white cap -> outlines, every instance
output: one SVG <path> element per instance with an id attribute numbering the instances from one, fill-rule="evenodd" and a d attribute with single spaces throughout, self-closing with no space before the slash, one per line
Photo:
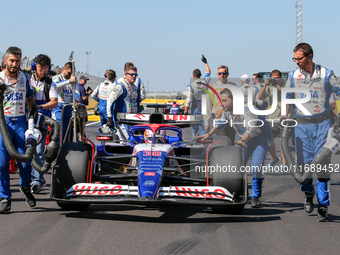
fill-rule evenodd
<path id="1" fill-rule="evenodd" d="M 250 82 L 250 78 L 247 74 L 243 74 L 240 79 L 242 81 L 250 83 L 248 82 Z"/>

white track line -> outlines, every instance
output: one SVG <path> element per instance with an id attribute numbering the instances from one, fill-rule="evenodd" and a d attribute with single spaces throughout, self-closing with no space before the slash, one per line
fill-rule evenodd
<path id="1" fill-rule="evenodd" d="M 95 121 L 97 122 L 92 122 L 88 124 L 84 125 L 86 126 L 89 126 L 100 123 L 100 121 Z"/>

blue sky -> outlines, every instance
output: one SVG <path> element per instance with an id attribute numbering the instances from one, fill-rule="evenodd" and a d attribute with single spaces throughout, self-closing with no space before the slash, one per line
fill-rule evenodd
<path id="1" fill-rule="evenodd" d="M 296 66 L 291 60 L 295 43 L 295 0 L 223 1 L 182 0 L 164 1 L 132 1 L 80 1 L 76 0 L 44 1 L 2 1 L 2 17 L 3 23 L 0 44 L 0 51 L 4 52 L 9 46 L 19 46 L 23 51 L 23 55 L 32 58 L 41 53 L 49 55 L 53 64 L 61 66 L 67 61 L 71 51 L 75 52 L 74 57 L 78 71 L 86 71 L 87 58 L 86 51 L 91 51 L 89 58 L 91 67 L 90 74 L 103 76 L 106 69 L 114 69 L 122 77 L 125 62 L 133 62 L 138 69 L 139 76 L 149 90 L 154 91 L 155 73 L 157 91 L 185 91 L 190 80 L 193 69 L 200 68 L 203 74 L 204 66 L 200 59 L 202 53 L 206 56 L 212 70 L 212 77 L 217 77 L 217 67 L 222 64 L 230 66 L 230 77 L 237 78 L 246 73 L 250 75 L 259 71 L 270 71 L 277 68 L 283 71 L 292 71 Z M 303 0 L 303 41 L 311 44 L 314 50 L 314 60 L 325 66 L 334 70 L 335 74 L 340 75 L 339 19 L 338 12 L 340 5 L 339 1 L 328 1 L 324 3 L 314 0 Z"/>

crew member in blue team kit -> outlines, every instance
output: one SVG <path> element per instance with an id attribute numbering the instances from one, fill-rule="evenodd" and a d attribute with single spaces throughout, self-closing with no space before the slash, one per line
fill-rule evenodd
<path id="1" fill-rule="evenodd" d="M 187 95 L 186 103 L 185 107 L 184 114 L 188 114 L 189 108 L 190 110 L 190 114 L 195 115 L 200 115 L 202 112 L 202 105 L 201 107 L 202 101 L 202 94 L 206 94 L 205 90 L 206 91 L 208 91 L 208 87 L 203 84 L 205 84 L 209 85 L 211 78 L 211 71 L 206 59 L 203 54 L 201 61 L 205 64 L 206 72 L 204 79 L 200 79 L 201 75 L 202 75 L 200 70 L 198 69 L 193 70 L 193 75 L 192 75 L 194 80 L 189 86 L 188 84 Z M 204 120 L 202 123 L 202 128 L 200 131 L 200 135 L 206 134 L 206 131 L 204 129 Z M 196 135 L 199 129 L 198 125 L 193 127 L 194 136 Z"/>
<path id="2" fill-rule="evenodd" d="M 41 54 L 34 58 L 33 62 L 31 65 L 31 70 L 36 72 L 31 75 L 30 81 L 30 85 L 34 92 L 37 107 L 40 107 L 39 112 L 48 117 L 51 117 L 51 109 L 57 107 L 58 103 L 58 98 L 57 87 L 50 77 L 47 76 L 49 70 L 51 65 L 51 60 L 47 55 Z M 46 182 L 44 178 L 42 173 L 39 173 L 36 169 L 32 168 L 32 178 L 31 189 L 33 193 L 39 193 Z M 43 137 L 45 137 L 36 147 L 36 158 L 41 166 L 44 161 L 44 154 L 46 139 L 47 130 L 47 126 L 45 126 Z"/>
<path id="3" fill-rule="evenodd" d="M 133 84 L 138 88 L 140 88 L 140 92 L 141 100 L 139 101 L 143 101 L 146 97 L 146 93 L 144 84 L 140 78 L 138 76 Z M 134 64 L 131 62 L 126 62 L 124 66 L 124 76 L 119 78 L 115 80 L 114 84 L 116 85 L 123 82 L 123 84 L 125 79 L 126 81 L 126 75 L 125 75 L 128 71 L 130 67 L 134 67 Z"/>
<path id="4" fill-rule="evenodd" d="M 4 113 L 9 134 L 17 151 L 22 154 L 24 153 L 25 143 L 25 132 L 27 129 L 25 102 L 33 109 L 36 111 L 35 100 L 26 75 L 23 72 L 19 71 L 22 53 L 20 48 L 16 47 L 9 47 L 4 55 L 5 70 L 0 73 L 0 77 L 7 86 L 7 88 L 4 94 Z M 0 213 L 9 213 L 11 208 L 11 196 L 10 183 L 9 166 L 10 156 L 3 142 L 2 134 L 0 134 L 0 198 L 1 202 L 0 207 Z M 19 172 L 20 176 L 20 191 L 25 195 L 27 204 L 31 207 L 35 207 L 36 201 L 30 189 L 31 175 L 31 162 L 23 163 L 18 161 Z"/>
<path id="5" fill-rule="evenodd" d="M 115 85 L 110 94 L 107 103 L 107 112 L 108 120 L 107 125 L 113 129 L 116 125 L 117 117 L 117 113 L 140 113 L 140 105 L 141 101 L 145 98 L 145 92 L 144 88 L 140 83 L 136 87 L 135 83 L 137 79 L 137 68 L 132 65 L 127 65 L 125 71 L 123 79 Z M 125 125 L 125 129 L 127 129 L 127 133 L 129 128 Z"/>
<path id="6" fill-rule="evenodd" d="M 73 94 L 72 87 L 75 87 L 77 93 L 79 94 L 76 84 L 77 80 L 75 76 L 73 76 L 72 69 L 72 62 L 67 62 L 64 66 L 61 74 L 57 75 L 53 77 L 53 81 L 57 85 L 58 93 L 58 106 L 52 110 L 52 117 L 57 120 L 59 124 L 61 123 L 62 109 L 64 105 L 72 103 Z M 70 131 L 66 134 L 66 131 L 72 116 L 72 110 L 70 106 L 64 110 L 64 115 L 62 121 L 62 126 L 60 127 L 62 131 L 61 136 L 61 140 L 64 141 L 66 135 L 66 142 L 70 139 L 69 138 Z"/>
<path id="7" fill-rule="evenodd" d="M 114 87 L 114 82 L 116 78 L 116 73 L 113 69 L 110 69 L 106 70 L 105 75 L 106 80 L 97 86 L 93 92 L 90 97 L 92 99 L 96 97 L 99 99 L 99 106 L 100 126 L 101 126 L 107 123 L 108 118 L 107 113 L 107 101 L 110 94 Z"/>
<path id="8" fill-rule="evenodd" d="M 286 88 L 293 87 L 309 90 L 311 94 L 311 99 L 303 105 L 311 115 L 305 115 L 299 108 L 295 109 L 297 125 L 295 127 L 296 145 L 297 163 L 301 165 L 310 163 L 319 153 L 322 150 L 327 138 L 327 133 L 331 125 L 329 100 L 332 92 L 340 95 L 340 83 L 338 79 L 334 74 L 332 70 L 316 65 L 313 61 L 313 49 L 308 43 L 300 43 L 293 49 L 294 55 L 293 60 L 299 68 L 289 74 L 289 78 L 285 85 Z M 325 176 L 321 176 L 317 174 L 317 189 L 316 193 L 318 201 L 318 216 L 317 221 L 322 222 L 328 220 L 328 207 L 330 203 L 328 182 L 330 181 L 329 175 Z M 313 200 L 315 193 L 312 177 L 309 182 L 301 186 L 301 191 L 305 193 L 304 209 L 308 214 L 312 212 L 314 208 Z M 286 98 L 304 98 L 304 93 L 288 93 Z"/>
<path id="9" fill-rule="evenodd" d="M 269 123 L 265 120 L 264 116 L 256 115 L 250 112 L 248 108 L 245 106 L 245 115 L 233 115 L 233 96 L 230 90 L 226 88 L 220 92 L 220 96 L 222 103 L 223 111 L 224 111 L 220 119 L 220 123 L 216 122 L 217 126 L 213 128 L 206 134 L 197 138 L 208 139 L 212 134 L 217 133 L 219 129 L 223 128 L 227 119 L 229 123 L 233 122 L 232 126 L 237 132 L 239 137 L 235 144 L 242 148 L 244 155 L 244 164 L 246 165 L 249 158 L 252 156 L 251 168 L 253 177 L 252 180 L 251 208 L 257 208 L 261 206 L 260 198 L 262 193 L 262 184 L 263 180 L 262 167 L 266 158 L 266 154 L 269 150 L 272 136 Z M 250 120 L 257 120 L 256 125 Z M 248 125 L 251 121 L 252 126 Z"/>

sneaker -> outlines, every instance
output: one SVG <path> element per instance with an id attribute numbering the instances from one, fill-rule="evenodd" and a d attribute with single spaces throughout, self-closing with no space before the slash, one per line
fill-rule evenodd
<path id="1" fill-rule="evenodd" d="M 20 190 L 24 195 L 26 199 L 26 203 L 32 208 L 36 206 L 36 201 L 32 193 L 30 188 L 29 187 L 27 188 L 20 187 Z"/>
<path id="2" fill-rule="evenodd" d="M 273 161 L 272 159 L 269 163 L 268 162 L 267 168 L 272 167 L 274 167 L 278 162 L 279 164 L 280 159 L 281 160 L 278 156 L 277 159 Z"/>
<path id="3" fill-rule="evenodd" d="M 31 192 L 36 194 L 40 193 L 40 192 L 45 185 L 46 185 L 46 181 L 44 179 L 42 182 L 38 181 L 33 181 L 31 184 Z"/>
<path id="4" fill-rule="evenodd" d="M 304 209 L 307 214 L 310 214 L 313 210 L 314 208 L 313 199 L 315 195 L 315 191 L 311 192 L 313 193 L 307 192 L 305 192 L 305 198 L 304 205 Z"/>
<path id="5" fill-rule="evenodd" d="M 259 198 L 251 198 L 251 207 L 254 208 L 259 208 L 261 205 L 261 200 L 260 202 Z"/>
<path id="6" fill-rule="evenodd" d="M 328 210 L 327 206 L 319 206 L 318 209 L 318 216 L 317 221 L 320 222 L 328 221 Z"/>
<path id="7" fill-rule="evenodd" d="M 10 212 L 11 208 L 11 200 L 13 199 L 9 198 L 0 198 L 1 204 L 0 210 L 0 214 L 6 214 Z"/>

